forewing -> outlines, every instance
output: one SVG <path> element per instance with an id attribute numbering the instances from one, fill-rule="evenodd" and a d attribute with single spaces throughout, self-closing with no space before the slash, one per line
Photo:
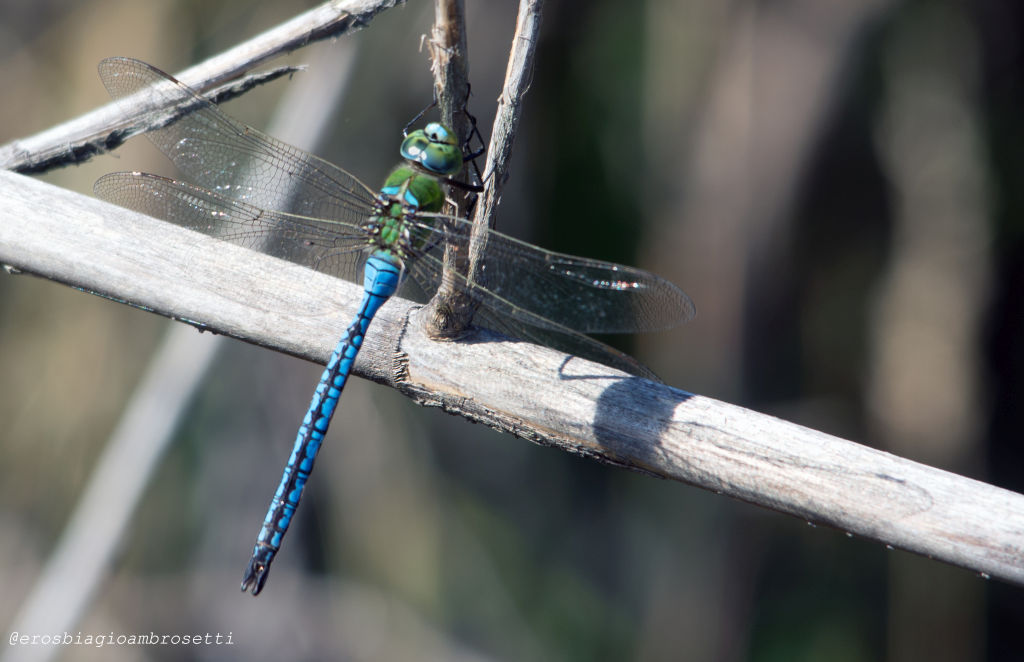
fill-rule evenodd
<path id="1" fill-rule="evenodd" d="M 673 284 L 643 270 L 550 252 L 496 232 L 488 232 L 482 282 L 470 283 L 462 274 L 448 274 L 456 290 L 468 294 L 478 305 L 473 324 L 514 337 L 554 348 L 615 367 L 632 374 L 657 379 L 651 371 L 631 357 L 584 334 L 588 333 L 644 331 L 670 327 L 690 319 L 695 313 L 691 300 Z M 411 264 L 409 270 L 425 291 L 434 292 L 442 278 L 444 245 L 440 244 Z M 434 220 L 444 228 L 445 238 L 465 252 L 471 224 L 457 218 L 437 216 Z"/>
<path id="2" fill-rule="evenodd" d="M 288 260 L 345 279 L 360 282 L 367 240 L 363 229 L 359 226 L 343 222 L 309 218 L 286 213 L 267 210 L 187 183 L 150 174 L 135 173 L 111 173 L 100 178 L 94 186 L 95 195 L 102 199 L 222 240 Z"/>
<path id="3" fill-rule="evenodd" d="M 232 118 L 188 87 L 155 67 L 131 58 L 107 58 L 99 63 L 100 77 L 113 99 L 131 99 L 133 104 L 142 101 L 156 118 L 173 108 L 189 109 L 188 113 L 171 123 L 147 133 L 147 137 L 168 157 L 190 182 L 203 186 L 220 195 L 268 209 L 291 212 L 301 216 L 350 220 L 372 208 L 374 193 L 355 177 L 338 167 L 298 148 L 271 137 Z"/>
<path id="4" fill-rule="evenodd" d="M 495 231 L 487 231 L 482 268 L 482 284 L 494 300 L 492 308 L 538 327 L 552 325 L 584 333 L 630 333 L 668 329 L 694 318 L 695 307 L 691 299 L 674 284 L 648 271 L 622 265 L 548 251 Z M 472 224 L 465 220 L 442 216 L 447 240 L 461 247 L 467 247 Z"/>

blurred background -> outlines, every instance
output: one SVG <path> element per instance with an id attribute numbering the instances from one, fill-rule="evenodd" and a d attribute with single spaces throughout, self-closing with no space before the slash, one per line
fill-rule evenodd
<path id="1" fill-rule="evenodd" d="M 759 2 L 752 0 L 568 0 L 548 3 L 537 64 L 499 216 L 499 229 L 551 249 L 642 266 L 677 282 L 697 303 L 699 317 L 682 328 L 648 337 L 614 340 L 673 384 L 1016 491 L 1024 491 L 1024 184 L 1024 5 L 1002 1 Z M 930 660 L 1018 659 L 1024 645 L 1022 589 L 696 489 L 602 466 L 413 405 L 393 391 L 358 379 L 350 383 L 295 525 L 260 598 L 242 596 L 237 584 L 321 367 L 236 341 L 225 342 L 147 490 L 110 569 L 71 633 L 233 633 L 234 646 L 63 648 L 59 659 Z M 0 618 L 8 633 L 60 536 L 104 445 L 171 321 L 40 279 L 4 275 L 0 280 Z M 312 2 L 84 1 L 0 2 L 0 143 L 26 136 L 108 102 L 95 68 L 102 56 L 131 55 L 174 73 L 314 6 Z M 431 98 L 430 63 L 419 43 L 432 24 L 432 2 L 417 1 L 383 14 L 357 35 L 303 49 L 285 59 L 351 75 L 316 152 L 376 186 L 396 160 L 399 131 Z M 472 110 L 488 133 L 514 27 L 516 4 L 467 0 Z M 41 178 L 88 195 L 97 176 L 115 170 L 174 171 L 143 138 L 115 153 Z M 280 80 L 226 105 L 228 113 L 266 129 L 280 95 L 296 81 Z"/>

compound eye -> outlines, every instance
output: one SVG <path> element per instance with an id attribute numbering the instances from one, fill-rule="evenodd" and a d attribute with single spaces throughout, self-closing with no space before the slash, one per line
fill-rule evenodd
<path id="1" fill-rule="evenodd" d="M 454 137 L 443 124 L 432 122 L 426 125 L 424 131 L 428 138 L 433 143 L 454 144 Z"/>
<path id="2" fill-rule="evenodd" d="M 454 135 L 443 124 L 432 122 L 423 129 L 414 131 L 407 136 L 403 142 L 400 151 L 401 155 L 406 159 L 420 166 L 430 172 L 440 175 L 454 175 L 461 169 L 463 163 L 461 151 L 456 143 Z"/>

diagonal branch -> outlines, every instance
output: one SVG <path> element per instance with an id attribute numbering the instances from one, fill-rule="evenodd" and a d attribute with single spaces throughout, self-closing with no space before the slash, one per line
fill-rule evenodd
<path id="1" fill-rule="evenodd" d="M 204 93 L 219 87 L 272 58 L 316 41 L 340 36 L 363 28 L 380 12 L 400 4 L 405 0 L 331 0 L 206 61 L 177 74 L 177 78 L 194 89 Z M 50 168 L 81 162 L 119 146 L 126 137 L 119 132 L 125 127 L 124 107 L 111 103 L 86 114 L 35 135 L 0 146 L 0 169 L 37 173 Z M 289 71 L 285 69 L 270 75 L 275 77 Z"/>
<path id="2" fill-rule="evenodd" d="M 539 443 L 660 477 L 684 482 L 1024 586 L 1024 496 L 749 410 L 637 378 L 542 347 L 477 332 L 461 342 L 436 342 L 404 321 L 414 304 L 394 299 L 382 309 L 356 363 L 355 373 L 393 386 L 416 401 Z M 0 172 L 0 263 L 151 310 L 210 330 L 323 363 L 336 343 L 337 330 L 355 313 L 360 287 L 19 175 Z M 190 265 L 186 279 L 180 265 Z"/>

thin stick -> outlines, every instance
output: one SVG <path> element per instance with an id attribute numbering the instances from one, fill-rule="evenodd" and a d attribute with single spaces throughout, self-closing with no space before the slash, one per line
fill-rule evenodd
<path id="1" fill-rule="evenodd" d="M 455 132 L 461 146 L 468 141 L 472 126 L 464 107 L 469 95 L 468 62 L 465 29 L 465 12 L 462 0 L 435 0 L 435 20 L 430 39 L 431 67 L 434 77 L 435 96 L 439 106 L 442 123 Z M 445 247 L 443 277 L 437 291 L 420 315 L 432 335 L 439 338 L 450 338 L 458 335 L 470 322 L 475 309 L 473 300 L 455 287 L 452 274 L 467 274 L 470 269 L 466 247 L 448 243 Z M 451 190 L 445 212 L 461 218 L 467 215 L 475 196 L 464 191 Z M 459 176 L 462 181 L 467 181 L 468 167 Z"/>
<path id="2" fill-rule="evenodd" d="M 236 78 L 272 58 L 313 42 L 342 35 L 363 28 L 380 12 L 402 4 L 405 0 L 331 0 L 206 61 L 177 74 L 176 78 L 195 89 L 206 92 Z M 124 137 L 117 133 L 124 125 L 125 115 L 123 107 L 110 103 L 86 114 L 30 137 L 14 141 L 0 148 L 0 168 L 31 172 L 71 163 L 76 163 L 120 145 Z"/>
<path id="3" fill-rule="evenodd" d="M 461 145 L 469 139 L 472 126 L 464 107 L 469 95 L 468 64 L 468 54 L 465 30 L 465 10 L 463 0 L 435 0 L 435 23 L 432 29 L 429 45 L 431 54 L 431 67 L 435 83 L 435 95 L 439 105 L 442 124 L 455 131 Z"/>
<path id="4" fill-rule="evenodd" d="M 484 173 L 484 190 L 480 197 L 475 211 L 474 222 L 485 227 L 493 227 L 501 191 L 509 176 L 509 162 L 522 111 L 522 101 L 531 83 L 541 20 L 543 0 L 521 0 L 513 43 L 489 143 Z"/>
<path id="5" fill-rule="evenodd" d="M 449 261 L 460 273 L 464 273 L 470 283 L 481 282 L 481 271 L 486 248 L 486 230 L 494 227 L 501 191 L 509 176 L 508 166 L 521 114 L 522 100 L 530 84 L 539 32 L 543 0 L 521 0 L 516 27 L 504 82 L 488 147 L 483 179 L 484 190 L 477 199 L 473 220 L 474 228 L 467 248 L 457 247 L 461 252 L 458 258 Z M 469 323 L 476 308 L 471 298 L 454 292 L 448 283 L 443 283 L 438 293 L 422 313 L 429 333 L 436 338 L 457 337 Z"/>

